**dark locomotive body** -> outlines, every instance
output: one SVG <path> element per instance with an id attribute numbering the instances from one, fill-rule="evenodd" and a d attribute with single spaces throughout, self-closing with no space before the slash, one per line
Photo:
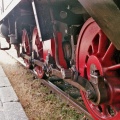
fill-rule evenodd
<path id="1" fill-rule="evenodd" d="M 79 89 L 81 89 L 81 94 L 86 106 L 91 114 L 95 120 L 118 120 L 120 117 L 120 50 L 120 29 L 119 25 L 120 21 L 120 4 L 119 0 L 8 0 L 0 0 L 0 31 L 1 37 L 4 37 L 9 44 L 9 48 L 1 48 L 1 50 L 7 50 L 11 48 L 11 43 L 15 46 L 18 56 L 23 58 L 27 68 L 31 69 L 37 74 L 39 78 L 48 78 L 54 75 L 59 77 L 70 83 Z"/>

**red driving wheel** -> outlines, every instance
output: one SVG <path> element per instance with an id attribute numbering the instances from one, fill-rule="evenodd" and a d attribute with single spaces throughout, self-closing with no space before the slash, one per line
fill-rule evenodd
<path id="1" fill-rule="evenodd" d="M 37 60 L 43 61 L 43 47 L 42 43 L 39 38 L 38 33 L 38 31 L 36 27 L 35 27 L 33 31 L 33 38 L 32 39 L 33 43 L 32 47 L 33 46 L 34 55 L 34 59 L 39 59 Z M 40 78 L 44 78 L 45 77 L 45 73 L 42 68 L 42 67 L 36 65 L 34 68 L 35 72 L 36 72 L 38 77 Z"/>
<path id="2" fill-rule="evenodd" d="M 30 42 L 27 31 L 25 28 L 22 32 L 22 51 L 23 53 L 29 55 L 27 56 L 31 56 L 31 47 Z M 24 59 L 24 61 L 26 65 L 27 68 L 30 68 L 31 66 L 30 62 L 26 59 Z"/>
<path id="3" fill-rule="evenodd" d="M 93 104 L 94 103 L 87 99 L 86 95 L 87 94 L 82 91 L 81 92 L 82 97 L 85 104 L 88 110 L 91 114 L 95 120 L 119 120 L 120 118 L 120 53 L 108 39 L 101 29 L 97 24 L 91 17 L 85 24 L 84 24 L 79 36 L 77 45 L 76 56 L 76 66 L 81 76 L 87 78 L 89 81 L 90 77 L 90 73 L 95 70 L 99 70 L 101 76 L 103 76 L 106 84 L 107 96 L 108 96 L 107 101 L 101 104 L 97 105 Z"/>

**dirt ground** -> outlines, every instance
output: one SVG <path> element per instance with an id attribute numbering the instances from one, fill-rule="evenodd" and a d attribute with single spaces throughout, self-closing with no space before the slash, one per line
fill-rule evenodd
<path id="1" fill-rule="evenodd" d="M 84 115 L 79 113 L 72 107 L 67 104 L 67 102 L 65 102 L 55 95 L 49 92 L 51 91 L 43 85 L 41 85 L 41 82 L 37 79 L 27 70 L 15 60 L 13 59 L 3 51 L 0 51 L 0 64 L 3 68 L 13 87 L 18 96 L 21 103 L 29 119 L 30 120 L 82 120 Z"/>

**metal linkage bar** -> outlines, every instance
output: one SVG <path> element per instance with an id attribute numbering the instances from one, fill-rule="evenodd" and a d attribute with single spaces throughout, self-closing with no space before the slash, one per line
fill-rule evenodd
<path id="1" fill-rule="evenodd" d="M 70 76 L 71 72 L 70 74 L 70 70 L 63 70 L 61 71 L 53 68 L 49 68 L 51 69 L 51 75 L 54 75 L 62 79 L 70 84 L 83 91 L 86 92 L 89 90 L 91 91 L 94 96 L 95 97 L 96 97 L 94 88 L 92 86 L 88 80 L 84 78 L 83 78 L 80 76 L 79 75 L 77 81 L 73 81 L 72 79 L 68 79 L 67 76 L 69 76 Z M 39 65 L 37 66 L 43 67 L 44 66 L 44 62 L 38 61 L 40 60 L 34 60 L 36 59 L 31 60 L 31 57 L 25 54 L 21 54 L 21 58 L 22 57 L 26 59 L 34 64 Z M 66 76 L 67 73 L 69 75 Z"/>
<path id="2" fill-rule="evenodd" d="M 33 0 L 32 3 L 33 10 L 34 14 L 37 27 L 38 31 L 38 36 L 39 34 L 40 41 L 42 41 L 42 38 L 41 31 L 38 19 L 37 11 L 36 10 L 35 1 Z"/>

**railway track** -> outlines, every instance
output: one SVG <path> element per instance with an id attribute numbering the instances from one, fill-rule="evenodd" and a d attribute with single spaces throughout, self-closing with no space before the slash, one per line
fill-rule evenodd
<path id="1" fill-rule="evenodd" d="M 84 113 L 85 117 L 84 120 L 93 120 L 93 119 L 85 107 L 83 103 L 84 102 L 80 102 L 72 97 L 71 96 L 71 95 L 65 92 L 66 91 L 59 88 L 61 87 L 57 87 L 61 85 L 62 86 L 61 84 L 57 85 L 54 84 L 56 83 L 52 81 L 59 81 L 59 79 L 57 80 L 58 79 L 54 80 L 56 79 L 52 80 L 54 79 L 48 80 L 41 79 L 43 80 L 41 80 L 40 78 L 41 82 L 42 83 L 51 90 L 53 91 L 51 92 L 53 92 L 60 96 L 60 98 L 61 98 L 67 101 L 67 103 L 71 105 L 80 113 L 82 113 L 80 112 Z M 21 58 L 17 58 L 16 53 L 16 52 L 13 48 L 8 51 L 6 51 L 7 54 L 11 56 L 11 57 L 15 59 L 24 66 L 25 66 L 24 62 Z M 31 70 L 30 71 L 37 77 L 35 73 Z"/>

